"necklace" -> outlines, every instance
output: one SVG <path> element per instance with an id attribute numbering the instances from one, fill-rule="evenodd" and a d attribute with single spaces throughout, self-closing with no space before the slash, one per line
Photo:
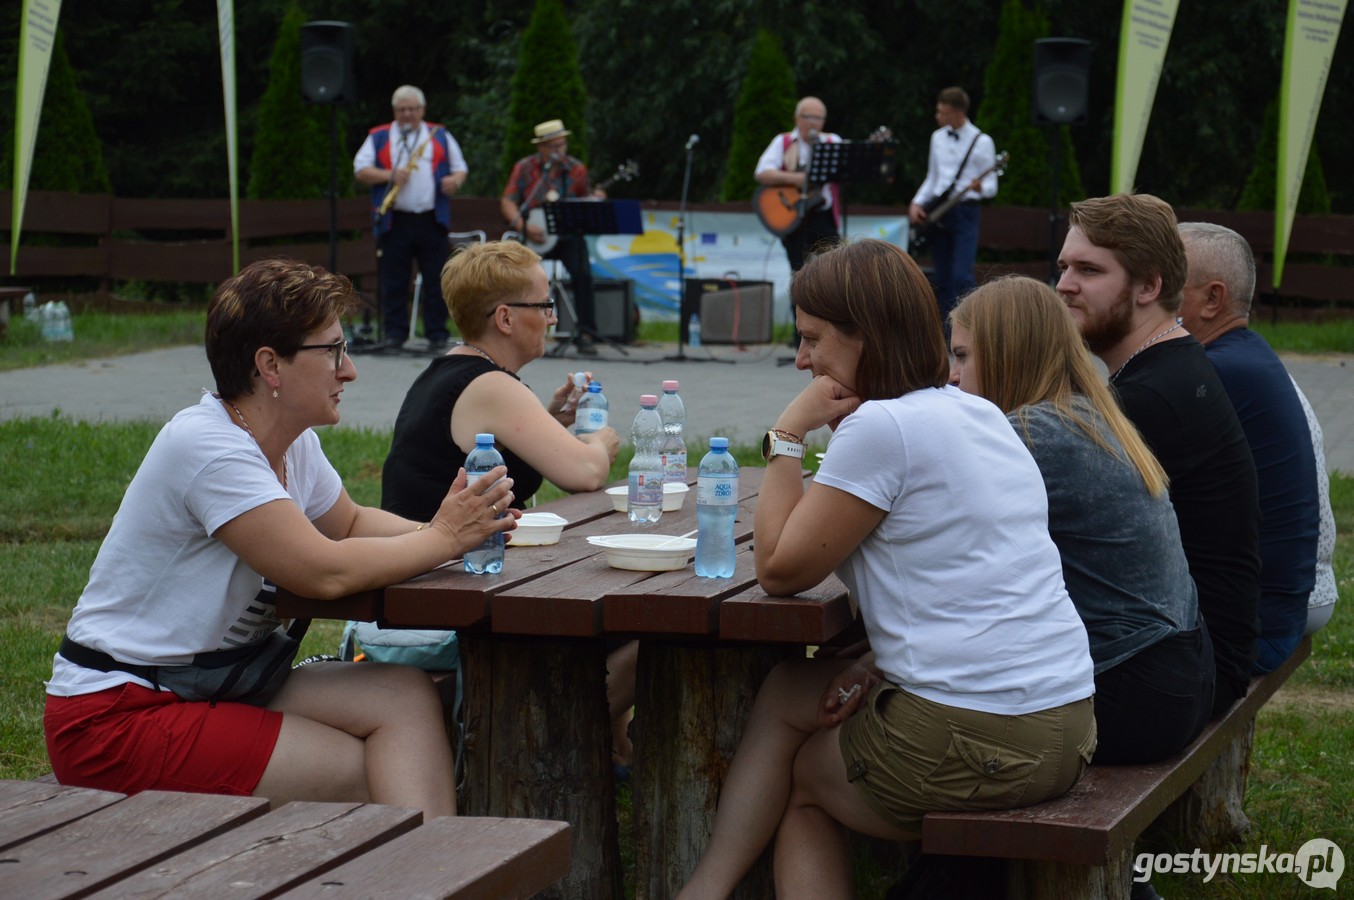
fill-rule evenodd
<path id="1" fill-rule="evenodd" d="M 1178 318 L 1173 325 L 1153 337 L 1149 339 L 1136 349 L 1115 371 L 1110 377 L 1108 381 L 1114 382 L 1130 361 L 1140 353 L 1161 339 L 1183 326 L 1183 320 Z"/>
<path id="2" fill-rule="evenodd" d="M 475 352 L 497 367 L 502 368 L 487 352 L 475 345 L 463 341 L 460 345 Z"/>
<path id="3" fill-rule="evenodd" d="M 239 419 L 242 427 L 250 437 L 254 439 L 262 451 L 261 445 L 249 424 L 236 404 L 230 401 L 222 401 L 229 405 Z M 288 472 L 286 456 L 284 451 L 283 458 L 283 470 L 281 479 L 281 483 L 286 489 L 288 481 Z"/>

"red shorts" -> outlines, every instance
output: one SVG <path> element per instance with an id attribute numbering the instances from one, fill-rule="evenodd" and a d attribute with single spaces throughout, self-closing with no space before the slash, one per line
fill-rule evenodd
<path id="1" fill-rule="evenodd" d="M 172 694 L 129 683 L 102 691 L 69 697 L 47 695 L 44 718 L 47 749 L 55 776 L 61 783 L 130 794 L 149 789 L 249 796 L 254 792 L 273 753 L 284 714 L 241 703 L 186 702 Z"/>

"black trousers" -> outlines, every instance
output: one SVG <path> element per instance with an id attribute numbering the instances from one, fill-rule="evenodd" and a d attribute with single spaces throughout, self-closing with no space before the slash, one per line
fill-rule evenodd
<path id="1" fill-rule="evenodd" d="M 1099 744 L 1092 762 L 1099 764 L 1135 764 L 1159 761 L 1176 754 L 1198 736 L 1211 716 L 1216 675 L 1211 641 L 1201 618 L 1199 627 L 1193 631 L 1178 633 L 1144 649 L 1118 665 L 1096 675 L 1094 702 Z"/>
<path id="2" fill-rule="evenodd" d="M 578 328 L 596 332 L 596 323 L 593 279 L 587 244 L 584 235 L 560 235 L 556 244 L 543 258 L 557 260 L 563 264 L 570 277 L 572 288 L 573 303 Z"/>
<path id="3" fill-rule="evenodd" d="M 435 343 L 445 343 L 449 334 L 447 326 L 448 311 L 441 294 L 440 275 L 449 254 L 449 243 L 446 229 L 437 221 L 433 212 L 411 213 L 395 211 L 392 227 L 380 240 L 379 283 L 383 316 L 383 336 L 386 343 L 403 342 L 409 334 L 409 283 L 411 267 L 416 261 L 422 278 L 420 304 L 425 336 Z"/>
<path id="4" fill-rule="evenodd" d="M 839 237 L 834 215 L 831 209 L 820 209 L 808 213 L 799 228 L 781 238 L 792 272 L 797 272 L 802 268 L 809 254 L 819 248 L 820 243 L 829 244 Z M 793 342 L 797 347 L 799 341 L 799 332 L 795 326 Z M 790 312 L 792 325 L 795 323 L 795 310 L 792 302 Z"/>

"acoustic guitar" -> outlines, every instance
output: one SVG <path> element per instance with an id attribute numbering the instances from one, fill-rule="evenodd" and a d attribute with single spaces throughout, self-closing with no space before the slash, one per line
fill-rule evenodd
<path id="1" fill-rule="evenodd" d="M 762 225 L 775 236 L 783 238 L 797 229 L 807 214 L 823 205 L 825 185 L 810 185 L 808 191 L 789 185 L 761 185 L 755 190 L 752 200 L 752 207 Z M 876 143 L 892 140 L 893 135 L 891 129 L 883 125 L 874 131 L 865 141 Z"/>
<path id="2" fill-rule="evenodd" d="M 548 254 L 556 246 L 560 235 L 547 232 L 547 224 L 543 207 L 539 206 L 528 211 L 525 221 L 528 225 L 535 225 L 543 232 L 544 238 L 539 242 L 533 242 L 527 237 L 525 229 L 521 236 L 521 241 L 541 256 Z M 613 175 L 593 189 L 603 191 L 619 181 L 629 181 L 639 173 L 638 163 L 632 160 L 628 160 L 619 166 Z"/>
<path id="3" fill-rule="evenodd" d="M 910 252 L 914 255 L 930 242 L 933 228 L 939 227 L 941 221 L 962 199 L 969 190 L 979 190 L 983 179 L 994 173 L 1001 176 L 1009 162 L 1010 154 L 1004 151 L 997 155 L 994 164 L 976 177 L 966 187 L 956 189 L 948 195 L 944 194 L 937 195 L 922 205 L 928 215 L 920 225 L 910 228 L 909 233 Z"/>

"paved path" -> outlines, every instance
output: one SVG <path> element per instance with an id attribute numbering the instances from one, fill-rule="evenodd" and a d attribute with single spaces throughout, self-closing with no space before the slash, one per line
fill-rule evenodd
<path id="1" fill-rule="evenodd" d="M 757 444 L 776 416 L 804 385 L 808 375 L 783 362 L 792 356 L 788 348 L 758 346 L 742 352 L 731 347 L 687 348 L 678 361 L 676 345 L 627 346 L 629 357 L 605 346 L 597 359 L 547 357 L 530 363 L 520 374 L 540 397 L 547 398 L 570 370 L 587 369 L 604 384 L 613 422 L 624 435 L 642 393 L 659 393 L 662 379 L 678 378 L 688 413 L 688 432 L 702 444 L 710 435 L 725 435 L 736 444 Z M 197 399 L 202 389 L 214 385 L 201 347 L 184 347 L 113 358 L 0 373 L 0 419 L 49 415 L 54 411 L 80 420 L 165 420 Z M 1307 395 L 1323 425 L 1328 467 L 1354 476 L 1354 359 L 1354 355 L 1284 356 L 1284 362 Z M 343 392 L 341 427 L 391 428 L 406 389 L 427 364 L 425 357 L 365 355 L 355 357 L 359 378 Z M 810 436 L 810 443 L 825 445 L 828 433 L 824 429 Z M 699 444 L 688 441 L 694 456 Z"/>

